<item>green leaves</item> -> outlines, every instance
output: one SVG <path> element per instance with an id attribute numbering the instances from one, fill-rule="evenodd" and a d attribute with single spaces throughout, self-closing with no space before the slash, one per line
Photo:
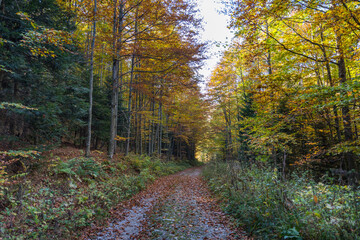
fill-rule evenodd
<path id="1" fill-rule="evenodd" d="M 14 74 L 14 72 L 6 68 L 5 66 L 1 65 L 0 66 L 0 71 L 1 71 L 12 74 L 13 72 Z"/>
<path id="2" fill-rule="evenodd" d="M 82 182 L 82 179 L 88 180 L 90 178 L 96 178 L 102 176 L 106 176 L 105 172 L 103 170 L 101 165 L 97 162 L 90 158 L 74 158 L 64 162 L 60 161 L 62 162 L 57 163 L 53 171 L 57 174 L 64 174 L 70 177 L 77 179 L 78 181 Z"/>
<path id="3" fill-rule="evenodd" d="M 307 174 L 294 174 L 285 181 L 281 181 L 281 174 L 275 169 L 263 167 L 259 164 L 251 164 L 236 162 L 212 162 L 205 167 L 204 174 L 209 183 L 211 189 L 221 196 L 225 203 L 227 211 L 235 217 L 240 225 L 245 226 L 246 230 L 261 239 L 324 239 L 335 240 L 343 236 L 347 239 L 357 239 L 359 235 L 359 227 L 356 223 L 360 216 L 356 209 L 359 203 L 360 188 L 335 185 L 330 178 L 323 177 L 324 183 L 314 181 Z"/>
<path id="4" fill-rule="evenodd" d="M 288 229 L 283 231 L 282 234 L 284 239 L 288 239 L 303 240 L 303 239 L 300 235 L 300 234 L 296 229 L 295 227 Z"/>

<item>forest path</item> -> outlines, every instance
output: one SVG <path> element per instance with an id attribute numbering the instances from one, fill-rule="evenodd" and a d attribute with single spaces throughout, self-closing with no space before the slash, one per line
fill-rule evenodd
<path id="1" fill-rule="evenodd" d="M 209 239 L 246 239 L 245 235 L 234 227 L 228 217 L 220 209 L 216 201 L 210 193 L 205 182 L 201 178 L 201 168 L 192 168 L 176 174 L 158 179 L 145 190 L 133 197 L 130 201 L 114 211 L 114 218 L 107 228 L 100 230 L 94 235 L 88 239 L 108 240 L 109 239 L 180 239 L 188 240 Z"/>

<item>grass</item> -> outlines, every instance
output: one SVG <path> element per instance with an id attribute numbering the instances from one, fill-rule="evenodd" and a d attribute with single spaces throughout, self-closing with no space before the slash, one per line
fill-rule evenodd
<path id="1" fill-rule="evenodd" d="M 325 177 L 323 182 L 315 182 L 305 172 L 301 175 L 293 174 L 290 179 L 283 181 L 276 169 L 262 168 L 252 165 L 242 165 L 238 163 L 224 163 L 214 162 L 206 166 L 203 173 L 213 191 L 219 195 L 224 201 L 224 209 L 236 218 L 239 224 L 250 234 L 261 239 L 360 239 L 360 189 L 355 187 L 334 185 L 330 177 Z"/>
<path id="2" fill-rule="evenodd" d="M 58 150 L 59 155 L 50 154 L 32 163 L 26 174 L 17 174 L 17 179 L 12 179 L 11 184 L 3 185 L 0 189 L 0 239 L 72 239 L 80 236 L 82 230 L 95 222 L 102 223 L 110 214 L 110 210 L 122 201 L 126 200 L 143 189 L 156 178 L 174 173 L 190 167 L 187 163 L 174 161 L 168 162 L 146 156 L 131 155 L 127 157 L 120 157 L 112 161 L 108 161 L 103 153 L 97 152 L 93 158 L 84 158 L 81 151 L 72 149 L 69 155 Z"/>

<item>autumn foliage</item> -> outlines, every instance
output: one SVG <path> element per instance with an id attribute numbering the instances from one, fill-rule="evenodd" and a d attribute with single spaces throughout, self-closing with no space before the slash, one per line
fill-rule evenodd
<path id="1" fill-rule="evenodd" d="M 294 168 L 300 167 L 313 170 L 321 175 L 324 169 L 341 169 L 343 176 L 353 183 L 356 174 L 350 174 L 351 170 L 359 171 L 358 129 L 359 125 L 358 92 L 359 88 L 358 73 L 358 65 L 359 4 L 353 1 L 229 1 L 227 11 L 231 16 L 231 28 L 235 30 L 236 36 L 213 73 L 212 78 L 208 85 L 209 93 L 213 98 L 212 133 L 218 147 L 216 153 L 225 159 L 234 159 L 265 162 L 271 163 L 273 167 L 280 167 L 285 174 L 289 167 Z"/>

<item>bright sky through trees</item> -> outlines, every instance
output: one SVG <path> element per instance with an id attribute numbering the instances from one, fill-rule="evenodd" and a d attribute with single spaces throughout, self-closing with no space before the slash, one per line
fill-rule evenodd
<path id="1" fill-rule="evenodd" d="M 209 57 L 200 73 L 204 76 L 205 80 L 208 80 L 210 76 L 212 71 L 221 58 L 221 53 L 225 48 L 221 47 L 225 44 L 230 41 L 233 35 L 227 27 L 229 17 L 219 12 L 223 8 L 223 4 L 218 0 L 198 0 L 198 4 L 201 14 L 203 18 L 204 30 L 202 37 L 204 41 L 210 41 L 209 54 L 208 52 Z M 219 48 L 218 43 L 220 43 L 220 47 Z"/>

